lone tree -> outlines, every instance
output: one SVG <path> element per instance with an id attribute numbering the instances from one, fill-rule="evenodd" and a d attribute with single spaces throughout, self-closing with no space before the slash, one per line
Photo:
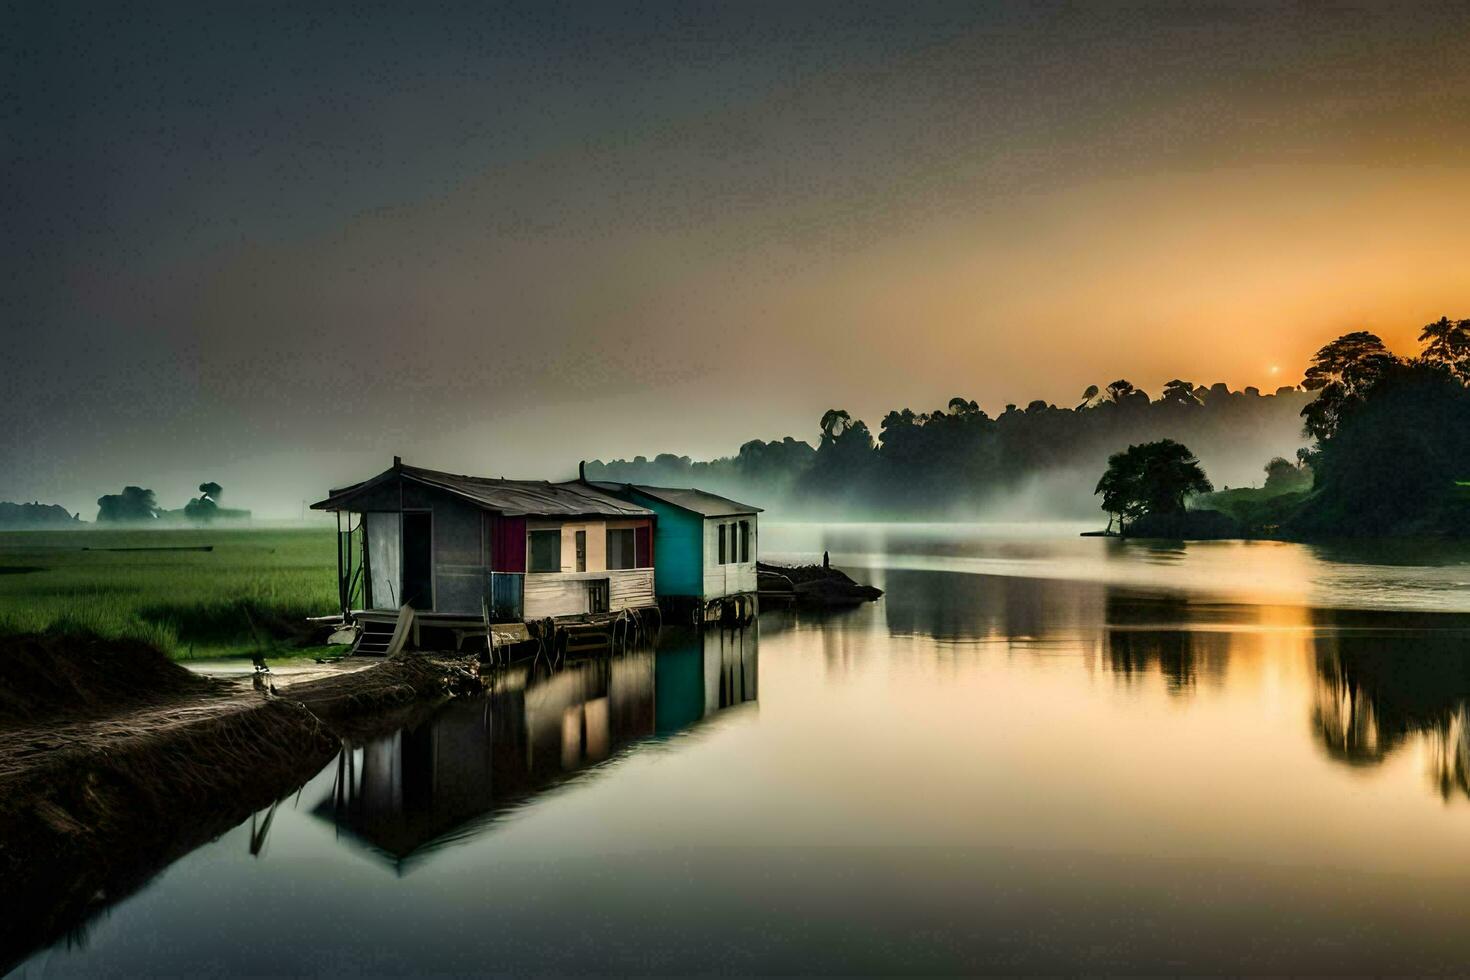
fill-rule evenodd
<path id="1" fill-rule="evenodd" d="M 1155 442 L 1129 446 L 1127 450 L 1110 456 L 1107 467 L 1094 492 L 1103 496 L 1102 507 L 1110 516 L 1109 530 L 1115 518 L 1121 531 L 1131 521 L 1148 514 L 1164 515 L 1182 513 L 1185 509 L 1185 498 L 1190 494 L 1211 492 L 1213 488 L 1192 452 L 1185 446 L 1173 440 L 1166 439 Z"/>
<path id="2" fill-rule="evenodd" d="M 1344 417 L 1360 405 L 1367 393 L 1401 362 L 1391 354 L 1376 335 L 1366 331 L 1356 331 L 1342 336 L 1324 346 L 1314 355 L 1312 363 L 1306 372 L 1302 387 L 1319 395 L 1301 411 L 1307 433 L 1320 442 L 1326 442 L 1335 434 Z"/>
<path id="3" fill-rule="evenodd" d="M 207 523 L 219 516 L 218 502 L 222 494 L 222 488 L 217 482 L 207 481 L 199 485 L 201 496 L 187 502 L 184 509 L 186 518 L 203 523 Z"/>
<path id="4" fill-rule="evenodd" d="M 837 439 L 852 427 L 853 421 L 850 413 L 845 410 L 833 408 L 826 411 L 820 420 L 821 442 L 824 446 L 834 443 Z"/>
<path id="5" fill-rule="evenodd" d="M 116 522 L 147 521 L 155 519 L 158 515 L 158 507 L 154 490 L 133 486 L 126 486 L 120 494 L 107 494 L 97 499 L 99 509 L 97 519 L 98 523 Z"/>
<path id="6" fill-rule="evenodd" d="M 1470 319 L 1453 320 L 1442 316 L 1438 321 L 1425 325 L 1418 340 L 1425 345 L 1422 356 L 1429 361 L 1445 365 L 1460 380 L 1470 383 Z"/>

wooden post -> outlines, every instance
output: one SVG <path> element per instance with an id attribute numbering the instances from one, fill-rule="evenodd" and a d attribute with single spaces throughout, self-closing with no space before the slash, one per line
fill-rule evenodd
<path id="1" fill-rule="evenodd" d="M 345 622 L 347 615 L 348 602 L 346 593 L 347 587 L 344 576 L 343 545 L 341 511 L 335 511 L 337 533 L 336 537 L 337 555 L 337 571 L 340 612 Z"/>

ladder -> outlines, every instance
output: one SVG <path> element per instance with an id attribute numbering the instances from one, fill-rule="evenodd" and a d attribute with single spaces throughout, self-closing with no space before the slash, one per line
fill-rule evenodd
<path id="1" fill-rule="evenodd" d="M 408 638 L 413 623 L 414 611 L 411 606 L 405 605 L 400 608 L 397 619 L 392 622 L 365 620 L 361 621 L 361 628 L 350 655 L 373 656 L 391 656 L 402 650 Z"/>

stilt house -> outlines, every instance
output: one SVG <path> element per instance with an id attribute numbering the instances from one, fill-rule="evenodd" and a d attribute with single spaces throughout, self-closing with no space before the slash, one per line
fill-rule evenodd
<path id="1" fill-rule="evenodd" d="M 657 516 L 654 552 L 656 556 L 656 593 L 660 600 L 708 602 L 757 592 L 757 562 L 759 546 L 758 508 L 698 489 L 672 488 L 598 481 L 588 485 L 614 495 L 631 504 L 651 510 Z"/>
<path id="2" fill-rule="evenodd" d="M 403 604 L 416 610 L 415 622 L 428 626 L 482 624 L 487 613 L 495 623 L 604 613 L 655 605 L 654 511 L 578 481 L 558 483 L 493 479 L 452 474 L 406 465 L 396 456 L 393 467 L 370 479 L 334 491 L 311 508 L 339 515 L 339 590 L 343 611 L 367 621 L 395 616 Z"/>

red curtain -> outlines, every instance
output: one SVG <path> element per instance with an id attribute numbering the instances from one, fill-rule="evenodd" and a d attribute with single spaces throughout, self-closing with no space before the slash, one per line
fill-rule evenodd
<path id="1" fill-rule="evenodd" d="M 527 522 L 525 517 L 510 517 L 495 515 L 491 521 L 491 566 L 493 571 L 521 573 L 526 572 Z"/>

